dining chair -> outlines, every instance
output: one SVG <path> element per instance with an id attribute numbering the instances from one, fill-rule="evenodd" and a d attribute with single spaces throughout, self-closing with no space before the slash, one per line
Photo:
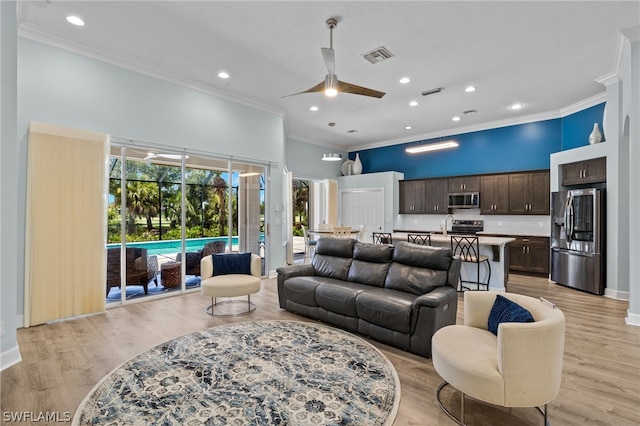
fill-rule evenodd
<path id="1" fill-rule="evenodd" d="M 315 250 L 315 247 L 317 243 L 317 240 L 311 240 L 308 234 L 304 225 L 301 225 L 305 247 L 304 258 L 304 263 L 306 263 L 311 257 L 311 249 Z"/>
<path id="2" fill-rule="evenodd" d="M 431 246 L 431 235 L 430 233 L 424 234 L 419 234 L 409 233 L 407 236 L 407 240 L 408 242 L 420 245 L 426 245 Z"/>
<path id="3" fill-rule="evenodd" d="M 321 231 L 325 231 L 332 232 L 334 227 L 334 226 L 335 225 L 331 224 L 322 223 L 318 225 L 318 229 Z"/>
<path id="4" fill-rule="evenodd" d="M 479 245 L 479 241 L 477 236 L 451 236 L 451 249 L 454 255 L 455 256 L 459 256 L 463 262 L 476 264 L 477 270 L 476 280 L 463 280 L 461 275 L 460 284 L 460 291 L 466 290 L 470 290 L 470 288 L 464 286 L 463 283 L 476 284 L 476 290 L 480 290 L 481 285 L 485 287 L 485 290 L 489 290 L 489 286 L 491 275 L 491 267 L 489 257 L 480 254 Z M 480 280 L 480 264 L 486 262 L 487 268 L 487 276 L 486 283 Z"/>
<path id="5" fill-rule="evenodd" d="M 392 237 L 391 233 L 378 233 L 374 232 L 372 233 L 373 243 L 376 244 L 392 244 Z"/>
<path id="6" fill-rule="evenodd" d="M 358 226 L 358 232 L 357 237 L 356 239 L 361 242 L 364 242 L 365 236 L 365 229 L 366 225 L 364 224 Z"/>
<path id="7" fill-rule="evenodd" d="M 338 238 L 347 239 L 351 237 L 351 227 L 349 226 L 335 226 L 333 229 L 333 236 L 334 238 Z"/>

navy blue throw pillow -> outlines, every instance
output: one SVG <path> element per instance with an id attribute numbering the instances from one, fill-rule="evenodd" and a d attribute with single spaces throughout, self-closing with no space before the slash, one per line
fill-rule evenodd
<path id="1" fill-rule="evenodd" d="M 233 253 L 231 254 L 213 254 L 213 265 L 214 275 L 239 274 L 251 274 L 251 253 Z"/>
<path id="2" fill-rule="evenodd" d="M 516 303 L 500 295 L 496 295 L 496 299 L 490 313 L 488 320 L 488 329 L 497 337 L 498 325 L 503 322 L 534 322 L 534 318 L 529 311 Z"/>

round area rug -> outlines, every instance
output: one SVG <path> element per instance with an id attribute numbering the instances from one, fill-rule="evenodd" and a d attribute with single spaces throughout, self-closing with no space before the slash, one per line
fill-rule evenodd
<path id="1" fill-rule="evenodd" d="M 379 350 L 366 341 L 347 332 L 320 324 L 290 321 L 262 321 L 223 325 L 173 339 L 134 357 L 110 373 L 98 383 L 80 405 L 74 417 L 73 425 L 340 425 L 391 425 L 396 416 L 400 398 L 399 378 L 392 364 Z"/>

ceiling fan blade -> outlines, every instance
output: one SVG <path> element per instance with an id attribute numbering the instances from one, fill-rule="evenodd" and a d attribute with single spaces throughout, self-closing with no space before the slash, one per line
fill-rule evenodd
<path id="1" fill-rule="evenodd" d="M 331 48 L 321 48 L 321 50 L 325 64 L 330 75 L 335 73 L 335 51 Z"/>
<path id="2" fill-rule="evenodd" d="M 338 92 L 343 93 L 349 93 L 359 95 L 367 96 L 377 98 L 381 98 L 387 93 L 356 85 L 338 80 Z"/>
<path id="3" fill-rule="evenodd" d="M 305 93 L 311 93 L 324 92 L 325 86 L 324 80 L 316 85 L 304 91 L 291 94 L 283 96 L 282 98 L 284 98 L 288 97 Z"/>

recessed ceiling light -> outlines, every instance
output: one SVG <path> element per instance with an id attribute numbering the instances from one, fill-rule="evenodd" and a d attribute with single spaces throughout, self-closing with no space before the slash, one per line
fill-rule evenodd
<path id="1" fill-rule="evenodd" d="M 458 116 L 454 116 L 452 119 L 452 121 L 460 121 L 461 119 L 462 118 Z"/>
<path id="2" fill-rule="evenodd" d="M 510 109 L 514 110 L 518 110 L 524 107 L 524 105 L 519 103 L 516 103 L 512 105 L 511 104 Z"/>
<path id="3" fill-rule="evenodd" d="M 474 92 L 476 89 L 476 87 L 472 86 L 467 86 L 469 87 L 465 88 L 465 92 Z"/>
<path id="4" fill-rule="evenodd" d="M 67 22 L 68 22 L 76 26 L 85 26 L 85 22 L 79 17 L 77 16 L 71 15 L 66 17 Z"/>
<path id="5" fill-rule="evenodd" d="M 405 130 L 411 130 L 412 128 L 412 126 L 405 126 Z"/>
<path id="6" fill-rule="evenodd" d="M 408 104 L 413 107 L 418 105 L 418 102 L 416 101 L 412 101 Z"/>
<path id="7" fill-rule="evenodd" d="M 222 71 L 218 73 L 218 77 L 222 79 L 227 79 L 231 76 L 226 72 Z"/>
<path id="8" fill-rule="evenodd" d="M 310 109 L 312 111 L 317 111 L 320 109 L 316 106 L 311 106 Z"/>
<path id="9" fill-rule="evenodd" d="M 406 77 L 403 77 L 398 81 L 402 84 L 406 84 L 410 82 L 411 81 L 410 78 Z"/>

